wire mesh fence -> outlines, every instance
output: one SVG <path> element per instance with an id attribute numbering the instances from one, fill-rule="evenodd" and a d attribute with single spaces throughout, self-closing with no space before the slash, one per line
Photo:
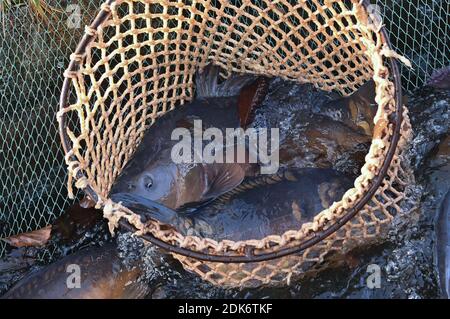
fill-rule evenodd
<path id="1" fill-rule="evenodd" d="M 63 78 L 62 74 L 67 65 L 69 56 L 82 34 L 82 23 L 87 24 L 93 17 L 101 1 L 93 1 L 77 2 L 78 8 L 83 10 L 82 19 L 76 23 L 77 7 L 70 7 L 68 1 L 52 3 L 2 0 L 1 4 L 0 35 L 0 135 L 0 238 L 42 227 L 48 224 L 65 210 L 70 203 L 67 197 L 66 185 L 66 172 L 63 155 L 60 144 L 55 115 L 58 108 L 58 101 Z M 5 247 L 3 242 L 0 247 L 0 256 L 4 251 Z M 42 7 L 34 7 L 40 3 Z"/>
<path id="2" fill-rule="evenodd" d="M 447 66 L 450 62 L 450 2 L 447 0 L 375 0 L 377 1 L 370 1 L 376 5 L 390 34 L 390 39 L 394 48 L 411 60 L 413 67 L 411 70 L 402 64 L 402 82 L 404 89 L 408 91 L 420 87 L 425 83 L 434 70 Z"/>
<path id="3" fill-rule="evenodd" d="M 59 94 L 63 79 L 63 72 L 67 65 L 69 56 L 74 49 L 84 30 L 84 25 L 89 24 L 100 7 L 102 0 L 63 1 L 21 0 L 0 0 L 0 172 L 0 238 L 45 226 L 62 213 L 72 203 L 67 197 L 65 164 L 61 148 L 55 115 L 58 108 Z M 379 0 L 373 2 L 375 12 L 380 14 L 389 32 L 393 46 L 412 61 L 413 69 L 402 68 L 403 86 L 407 91 L 422 86 L 434 70 L 449 64 L 450 57 L 449 38 L 450 3 L 446 0 L 425 1 L 421 0 Z M 0 241 L 0 256 L 6 248 Z M 237 6 L 246 1 L 235 0 Z M 183 0 L 188 4 L 195 0 Z"/>

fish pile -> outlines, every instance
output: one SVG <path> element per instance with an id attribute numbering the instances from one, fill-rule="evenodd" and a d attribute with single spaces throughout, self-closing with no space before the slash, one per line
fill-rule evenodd
<path id="1" fill-rule="evenodd" d="M 172 226 L 185 235 L 194 235 L 211 238 L 236 240 L 259 239 L 272 234 L 280 234 L 288 230 L 299 229 L 303 223 L 311 221 L 315 215 L 341 198 L 361 169 L 370 143 L 376 106 L 374 100 L 375 91 L 373 81 L 368 82 L 350 97 L 343 97 L 316 89 L 309 85 L 294 84 L 280 79 L 271 80 L 261 77 L 233 75 L 228 79 L 219 84 L 220 68 L 210 65 L 196 77 L 197 95 L 194 101 L 162 116 L 147 132 L 135 155 L 127 164 L 111 189 L 110 198 L 140 214 L 145 221 L 152 218 Z M 171 138 L 172 133 L 177 127 L 195 131 L 195 119 L 202 119 L 201 133 L 211 126 L 224 132 L 228 128 L 279 129 L 278 171 L 273 174 L 262 174 L 260 169 L 265 163 L 249 161 L 250 143 L 245 144 L 245 161 L 229 163 L 174 163 L 170 155 L 175 142 Z M 235 146 L 228 144 L 223 147 L 225 154 Z"/>
<path id="2" fill-rule="evenodd" d="M 144 222 L 154 218 L 187 235 L 193 235 L 221 240 L 238 240 L 259 239 L 272 234 L 281 234 L 287 230 L 298 229 L 341 198 L 361 169 L 370 144 L 376 107 L 374 100 L 375 91 L 373 82 L 369 81 L 351 96 L 344 97 L 317 89 L 312 86 L 278 79 L 235 74 L 224 80 L 220 80 L 220 68 L 210 65 L 196 75 L 196 96 L 193 101 L 163 115 L 149 128 L 141 143 L 118 177 L 109 194 L 110 198 L 139 214 Z M 152 250 L 151 258 L 138 256 L 129 264 L 118 253 L 118 243 L 113 243 L 82 249 L 22 279 L 3 297 L 56 298 L 135 298 L 144 296 L 156 279 L 163 275 L 155 269 L 172 266 L 175 261 L 158 249 Z M 226 136 L 228 128 L 254 129 L 258 131 L 275 128 L 279 130 L 278 155 L 278 171 L 264 175 L 260 169 L 268 164 L 261 161 L 251 162 L 252 148 L 249 142 L 225 144 L 213 152 L 223 151 L 224 158 L 229 154 L 235 161 L 225 163 L 200 161 L 191 163 L 173 161 L 173 150 L 177 143 L 173 138 L 173 131 L 180 129 L 193 135 L 205 133 L 210 127 Z M 67 265 L 78 264 L 83 274 L 81 288 L 76 291 L 67 288 Z M 237 146 L 244 146 L 244 157 L 239 161 L 235 160 Z M 154 272 L 150 275 L 141 271 L 150 260 Z M 195 157 L 195 141 L 189 141 L 192 148 L 191 156 Z M 201 147 L 208 143 L 203 141 Z"/>

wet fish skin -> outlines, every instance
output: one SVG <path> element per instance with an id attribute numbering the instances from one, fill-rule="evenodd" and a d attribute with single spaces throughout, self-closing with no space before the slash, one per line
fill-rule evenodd
<path id="1" fill-rule="evenodd" d="M 148 292 L 148 286 L 138 280 L 142 273 L 139 265 L 129 269 L 122 264 L 118 256 L 117 246 L 111 243 L 101 247 L 90 247 L 79 251 L 41 269 L 30 274 L 20 281 L 1 298 L 6 299 L 100 299 L 111 298 L 132 299 L 144 297 Z M 73 264 L 80 266 L 81 282 L 80 288 L 68 288 L 67 281 L 72 272 L 67 272 L 68 266 Z"/>
<path id="2" fill-rule="evenodd" d="M 302 167 L 333 168 L 352 176 L 357 175 L 365 160 L 371 141 L 371 137 L 353 129 L 341 122 L 333 120 L 329 117 L 315 114 L 311 114 L 307 116 L 301 115 L 296 115 L 294 119 L 299 124 L 292 131 L 288 133 L 281 145 L 279 150 L 280 166 L 285 167 Z"/>
<path id="3" fill-rule="evenodd" d="M 156 121 L 148 130 L 132 158 L 125 166 L 112 188 L 110 194 L 129 192 L 162 203 L 171 208 L 176 209 L 187 203 L 207 200 L 211 194 L 219 194 L 225 192 L 239 184 L 247 174 L 253 174 L 254 166 L 245 163 L 227 164 L 216 163 L 212 164 L 177 164 L 172 161 L 171 156 L 172 147 L 179 141 L 171 141 L 171 134 L 175 128 L 186 128 L 192 131 L 195 119 L 201 119 L 204 127 L 215 127 L 223 130 L 227 128 L 238 128 L 240 124 L 238 105 L 238 98 L 239 90 L 246 84 L 253 80 L 253 76 L 233 76 L 228 80 L 220 84 L 217 83 L 219 72 L 217 67 L 209 67 L 204 70 L 203 75 L 197 76 L 197 98 L 191 103 L 181 106 L 174 112 L 169 112 Z M 220 179 L 221 183 L 217 183 Z"/>
<path id="4" fill-rule="evenodd" d="M 327 102 L 322 106 L 319 109 L 320 114 L 324 115 L 341 122 L 353 129 L 359 131 L 368 135 L 372 135 L 374 128 L 374 120 L 377 110 L 377 105 L 375 101 L 375 84 L 373 80 L 369 80 L 350 96 L 344 97 Z"/>
<path id="5" fill-rule="evenodd" d="M 437 255 L 438 269 L 441 288 L 444 294 L 448 298 L 450 298 L 450 190 L 446 195 L 441 205 L 440 211 L 436 226 L 437 226 Z"/>
<path id="6" fill-rule="evenodd" d="M 127 194 L 114 194 L 112 199 L 131 209 L 142 216 L 143 221 L 152 218 L 173 226 L 182 233 L 186 235 L 194 235 L 211 238 L 217 240 L 230 239 L 235 240 L 258 239 L 271 234 L 279 234 L 291 229 L 299 229 L 303 223 L 311 221 L 316 214 L 328 207 L 335 201 L 339 200 L 346 190 L 352 186 L 352 180 L 346 176 L 330 169 L 305 168 L 281 170 L 275 175 L 263 175 L 247 178 L 241 185 L 217 198 L 207 205 L 188 214 L 171 210 L 159 204 L 138 196 Z"/>
<path id="7" fill-rule="evenodd" d="M 358 175 L 370 145 L 373 126 L 373 117 L 378 107 L 374 106 L 375 89 L 373 81 L 369 81 L 348 97 L 341 97 L 337 93 L 321 91 L 309 85 L 283 81 L 276 79 L 269 86 L 269 92 L 262 106 L 256 110 L 257 116 L 253 126 L 257 128 L 264 127 L 280 129 L 280 147 L 279 151 L 280 167 L 302 167 L 333 168 L 352 176 Z"/>
<path id="8" fill-rule="evenodd" d="M 255 111 L 256 117 L 252 127 L 259 128 L 263 127 L 270 128 L 279 128 L 281 138 L 286 132 L 290 130 L 289 121 L 293 114 L 301 113 L 299 114 L 320 113 L 320 106 L 327 102 L 340 98 L 338 94 L 317 89 L 311 84 L 305 83 L 303 84 L 292 81 L 284 80 L 280 78 L 275 78 L 270 81 L 267 94 L 261 106 Z"/>
<path id="9" fill-rule="evenodd" d="M 269 91 L 260 111 L 255 111 L 259 117 L 257 120 L 257 125 L 262 126 L 284 128 L 286 120 L 293 114 L 307 116 L 314 114 L 328 117 L 334 120 L 339 121 L 354 129 L 366 134 L 371 135 L 374 127 L 373 119 L 377 110 L 377 106 L 375 100 L 375 85 L 373 80 L 369 80 L 350 96 L 342 97 L 336 93 L 323 91 L 316 88 L 309 84 L 301 84 L 290 81 L 284 81 L 277 79 L 270 82 Z M 261 111 L 271 115 L 263 120 L 264 116 Z"/>

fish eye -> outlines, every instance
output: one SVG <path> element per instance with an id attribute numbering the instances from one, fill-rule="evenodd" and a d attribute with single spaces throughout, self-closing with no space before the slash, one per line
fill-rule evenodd
<path id="1" fill-rule="evenodd" d="M 153 180 L 150 176 L 146 176 L 144 180 L 144 184 L 146 188 L 151 188 L 153 185 Z"/>

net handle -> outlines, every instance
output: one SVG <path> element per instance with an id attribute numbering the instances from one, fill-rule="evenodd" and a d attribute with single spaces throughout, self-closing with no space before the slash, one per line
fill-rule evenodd
<path id="1" fill-rule="evenodd" d="M 351 209 L 326 229 L 318 232 L 315 232 L 312 237 L 292 247 L 282 248 L 275 251 L 264 253 L 256 253 L 257 247 L 247 245 L 244 255 L 220 255 L 201 252 L 167 243 L 151 234 L 147 234 L 141 235 L 142 238 L 163 249 L 171 253 L 208 262 L 235 263 L 246 263 L 267 261 L 293 254 L 297 254 L 317 244 L 337 231 L 357 214 L 375 194 L 385 177 L 395 153 L 400 137 L 401 126 L 403 119 L 403 114 L 401 80 L 398 65 L 395 58 L 389 57 L 388 59 L 394 82 L 396 109 L 395 113 L 390 115 L 389 122 L 394 128 L 393 136 L 383 163 L 378 174 L 373 180 L 367 191 Z M 67 123 L 67 113 L 62 111 L 62 115 L 58 118 L 60 138 L 65 154 L 68 154 L 70 147 L 70 139 L 66 131 Z M 109 18 L 110 14 L 110 5 L 116 0 L 108 0 L 102 6 L 101 10 L 88 29 L 93 30 L 97 30 L 99 26 Z M 70 84 L 70 78 L 65 77 L 60 98 L 60 111 L 68 107 L 68 103 Z M 85 33 L 82 39 L 76 49 L 74 55 L 79 56 L 83 55 L 88 45 L 94 38 L 96 32 L 91 32 L 91 34 Z M 392 48 L 385 26 L 383 25 L 380 30 L 382 42 L 390 49 Z M 98 201 L 98 196 L 91 186 L 87 185 L 83 190 L 93 201 Z M 119 221 L 119 225 L 127 231 L 135 232 L 138 230 L 123 219 Z M 79 66 L 79 62 L 72 58 L 66 72 L 75 72 Z M 79 169 L 75 177 L 77 179 L 84 177 L 84 174 Z M 366 8 L 369 3 L 363 0 L 362 4 Z"/>

